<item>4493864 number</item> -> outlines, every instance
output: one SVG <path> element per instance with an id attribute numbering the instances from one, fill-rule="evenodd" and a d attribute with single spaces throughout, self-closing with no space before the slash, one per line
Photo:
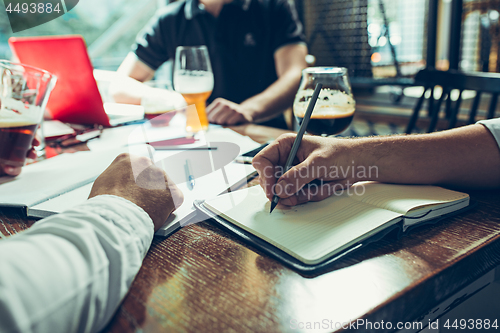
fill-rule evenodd
<path id="1" fill-rule="evenodd" d="M 13 9 L 12 7 L 12 3 L 9 3 L 6 8 L 6 12 L 11 13 L 13 12 L 26 14 L 31 13 L 31 14 L 40 13 L 45 13 L 49 14 L 53 12 L 59 13 L 61 10 L 58 2 L 54 7 L 51 3 L 17 3 Z"/>
<path id="2" fill-rule="evenodd" d="M 450 319 L 448 319 L 443 326 L 444 328 L 451 329 L 488 329 L 497 330 L 499 326 L 496 318 L 493 322 L 489 319 L 483 319 L 485 320 L 479 319 L 456 319 L 450 323 Z"/>

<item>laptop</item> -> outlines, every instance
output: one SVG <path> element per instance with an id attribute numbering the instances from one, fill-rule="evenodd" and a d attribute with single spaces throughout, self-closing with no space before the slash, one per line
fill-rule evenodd
<path id="1" fill-rule="evenodd" d="M 104 103 L 99 92 L 93 73 L 93 68 L 88 55 L 84 39 L 80 36 L 66 36 L 26 37 L 9 37 L 9 44 L 15 57 L 22 63 L 44 69 L 57 76 L 57 83 L 51 94 L 46 108 L 54 120 L 71 123 L 88 125 L 97 124 L 105 126 L 111 126 L 143 119 L 145 110 L 141 106 L 112 103 Z"/>

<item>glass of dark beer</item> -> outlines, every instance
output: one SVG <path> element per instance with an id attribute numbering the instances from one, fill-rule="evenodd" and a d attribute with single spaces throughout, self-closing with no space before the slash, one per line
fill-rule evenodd
<path id="1" fill-rule="evenodd" d="M 33 139 L 37 128 L 42 120 L 45 107 L 48 101 L 49 96 L 56 82 L 56 77 L 48 72 L 40 69 L 22 64 L 18 64 L 3 60 L 0 60 L 0 165 L 7 165 L 16 167 L 24 165 L 27 153 L 31 148 Z"/>
<path id="2" fill-rule="evenodd" d="M 312 96 L 317 83 L 322 83 L 323 86 L 321 90 L 306 130 L 308 134 L 327 136 L 338 134 L 342 132 L 348 128 L 353 118 L 355 109 L 355 102 L 352 93 L 348 77 L 346 68 L 338 67 L 311 67 L 303 70 L 300 85 L 294 101 L 293 110 L 295 116 L 300 126 L 306 111 L 307 107 Z"/>

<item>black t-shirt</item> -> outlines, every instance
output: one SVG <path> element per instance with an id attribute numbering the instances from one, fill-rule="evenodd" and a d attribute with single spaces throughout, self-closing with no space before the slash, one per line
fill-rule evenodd
<path id="1" fill-rule="evenodd" d="M 263 91 L 277 79 L 273 53 L 284 45 L 304 42 L 303 28 L 298 18 L 293 0 L 236 0 L 223 6 L 218 18 L 214 18 L 197 0 L 187 0 L 172 3 L 159 10 L 137 37 L 133 50 L 140 60 L 155 70 L 164 62 L 175 57 L 176 46 L 188 46 L 207 45 L 214 74 L 214 89 L 209 101 L 219 97 L 238 103 Z"/>

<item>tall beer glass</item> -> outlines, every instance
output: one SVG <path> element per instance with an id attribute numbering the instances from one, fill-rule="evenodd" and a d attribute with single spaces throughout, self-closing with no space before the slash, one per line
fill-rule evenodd
<path id="1" fill-rule="evenodd" d="M 192 133 L 208 129 L 208 121 L 206 113 L 206 101 L 212 92 L 214 84 L 214 79 L 207 48 L 206 46 L 196 46 L 192 47 L 180 46 L 176 50 L 176 54 L 173 79 L 174 89 L 183 95 L 188 105 L 195 105 L 196 108 L 188 107 L 186 113 L 186 130 Z"/>
<path id="2" fill-rule="evenodd" d="M 327 136 L 341 133 L 348 128 L 353 118 L 355 110 L 355 104 L 347 74 L 347 69 L 339 67 L 311 67 L 303 70 L 301 82 L 297 93 L 295 97 L 293 108 L 294 114 L 299 124 L 301 123 L 314 90 L 317 83 L 322 83 L 323 86 L 316 103 L 306 130 L 309 134 Z"/>
<path id="3" fill-rule="evenodd" d="M 42 120 L 44 111 L 50 94 L 56 82 L 56 77 L 48 72 L 37 68 L 21 64 L 12 63 L 4 60 L 0 60 L 0 164 L 12 166 L 20 166 L 24 165 L 27 153 L 31 147 L 32 141 L 37 128 Z"/>

